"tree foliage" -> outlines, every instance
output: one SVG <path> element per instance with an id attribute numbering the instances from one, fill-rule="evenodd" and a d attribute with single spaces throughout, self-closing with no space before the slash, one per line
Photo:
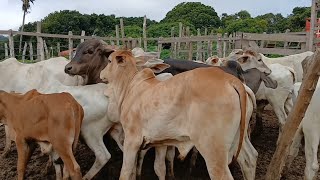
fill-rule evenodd
<path id="1" fill-rule="evenodd" d="M 197 28 L 214 27 L 219 27 L 221 23 L 219 18 L 213 7 L 207 6 L 199 2 L 184 2 L 179 4 L 166 14 L 166 17 L 160 22 L 187 22 L 191 24 L 197 29 Z"/>

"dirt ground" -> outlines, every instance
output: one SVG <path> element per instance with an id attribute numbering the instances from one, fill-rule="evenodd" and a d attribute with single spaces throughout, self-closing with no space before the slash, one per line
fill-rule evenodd
<path id="1" fill-rule="evenodd" d="M 275 146 L 278 134 L 278 129 L 277 120 L 273 112 L 269 110 L 265 110 L 263 120 L 264 130 L 262 135 L 252 140 L 254 146 L 257 150 L 259 154 L 258 159 L 256 173 L 256 179 L 258 180 L 263 179 L 268 165 L 276 148 Z M 106 137 L 105 141 L 107 148 L 111 151 L 112 157 L 110 160 L 94 179 L 99 180 L 115 180 L 119 177 L 122 161 L 122 153 L 116 146 L 115 141 L 107 142 L 111 138 Z M 39 155 L 39 150 L 37 150 L 33 155 L 27 166 L 26 179 L 38 180 L 55 179 L 53 168 L 49 169 L 48 175 L 46 172 L 46 163 L 49 157 Z M 9 157 L 0 160 L 0 180 L 7 180 L 16 179 L 17 174 L 16 169 L 17 154 L 14 143 L 12 149 L 13 149 Z M 80 143 L 76 152 L 76 158 L 81 168 L 83 175 L 89 170 L 94 161 L 94 155 L 88 147 L 84 143 Z M 303 179 L 303 175 L 305 166 L 304 150 L 301 148 L 298 156 L 293 163 L 287 177 L 282 179 L 296 180 Z M 153 169 L 154 151 L 150 149 L 144 161 L 142 176 L 142 180 L 152 180 L 157 179 Z M 201 156 L 197 161 L 196 166 L 188 179 L 196 180 L 205 179 L 209 179 L 204 161 Z M 187 179 L 185 176 L 188 169 L 190 154 L 183 163 L 178 160 L 175 160 L 175 173 L 176 179 Z M 243 179 L 239 166 L 237 165 L 231 168 L 234 178 L 238 180 Z M 0 153 L 2 153 L 4 146 L 4 128 L 0 126 Z M 320 179 L 319 174 L 316 179 Z"/>

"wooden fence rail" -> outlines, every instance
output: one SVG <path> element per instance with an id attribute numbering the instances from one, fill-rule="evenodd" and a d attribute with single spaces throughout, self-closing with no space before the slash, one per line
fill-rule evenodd
<path id="1" fill-rule="evenodd" d="M 120 24 L 115 26 L 115 37 L 107 37 L 91 36 L 85 35 L 85 31 L 81 31 L 81 35 L 76 35 L 71 31 L 67 34 L 57 34 L 41 33 L 41 23 L 37 22 L 37 32 L 24 32 L 9 30 L 0 30 L 0 34 L 9 35 L 9 48 L 5 49 L 6 57 L 16 57 L 13 39 L 13 36 L 18 35 L 36 37 L 37 41 L 36 48 L 37 53 L 35 54 L 37 61 L 43 60 L 50 57 L 53 53 L 53 49 L 59 53 L 61 47 L 59 43 L 54 49 L 51 44 L 49 46 L 45 43 L 43 38 L 54 38 L 65 39 L 68 44 L 66 47 L 69 51 L 69 58 L 72 58 L 74 46 L 78 41 L 74 43 L 74 40 L 80 40 L 80 42 L 90 39 L 99 39 L 104 41 L 111 45 L 124 46 L 128 48 L 141 47 L 146 51 L 148 50 L 148 46 L 154 45 L 159 53 L 169 48 L 170 52 L 170 57 L 183 59 L 204 61 L 207 58 L 215 54 L 221 57 L 227 56 L 233 49 L 237 49 L 251 47 L 264 54 L 271 54 L 290 55 L 306 51 L 310 49 L 308 46 L 309 34 L 305 32 L 295 32 L 293 33 L 288 30 L 284 33 L 270 34 L 246 33 L 218 34 L 208 33 L 208 29 L 205 27 L 203 35 L 198 28 L 196 37 L 192 35 L 188 26 L 184 27 L 182 23 L 179 23 L 179 32 L 175 38 L 174 28 L 171 28 L 171 37 L 161 37 L 157 38 L 151 37 L 147 37 L 146 22 L 146 18 L 145 16 L 142 26 L 143 30 L 142 37 L 136 38 L 126 37 L 124 33 L 124 27 L 123 20 L 120 20 Z M 28 42 L 26 46 L 31 48 L 32 43 Z M 25 51 L 22 56 L 22 59 L 25 59 Z M 33 55 L 33 52 L 28 53 Z"/>

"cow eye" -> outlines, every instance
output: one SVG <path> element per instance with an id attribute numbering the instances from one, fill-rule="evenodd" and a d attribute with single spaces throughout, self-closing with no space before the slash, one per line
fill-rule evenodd
<path id="1" fill-rule="evenodd" d="M 84 51 L 84 54 L 93 54 L 93 50 L 91 49 L 87 49 L 89 50 Z"/>
<path id="2" fill-rule="evenodd" d="M 262 62 L 262 59 L 258 59 L 259 62 Z"/>

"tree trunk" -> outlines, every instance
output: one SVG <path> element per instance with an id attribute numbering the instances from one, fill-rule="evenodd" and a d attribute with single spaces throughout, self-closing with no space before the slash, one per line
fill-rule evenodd
<path id="1" fill-rule="evenodd" d="M 24 31 L 24 27 L 25 21 L 26 11 L 24 11 L 23 16 L 23 18 L 21 30 L 20 32 L 23 32 Z M 22 34 L 20 35 L 19 50 L 19 55 L 21 53 L 22 43 Z"/>
<path id="2" fill-rule="evenodd" d="M 282 171 L 286 161 L 292 141 L 297 129 L 301 122 L 308 107 L 313 94 L 318 82 L 320 69 L 320 52 L 318 48 L 312 60 L 311 64 L 308 68 L 308 72 L 304 78 L 299 90 L 299 94 L 292 110 L 289 114 L 287 120 L 286 124 L 284 126 L 282 134 L 280 138 L 279 143 L 273 156 L 268 168 L 266 176 L 266 180 L 280 180 Z"/>

